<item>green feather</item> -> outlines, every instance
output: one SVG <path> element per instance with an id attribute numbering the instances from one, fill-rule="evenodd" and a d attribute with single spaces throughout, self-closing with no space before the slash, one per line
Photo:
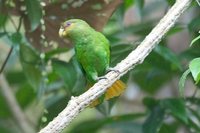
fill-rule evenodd
<path id="1" fill-rule="evenodd" d="M 77 59 L 80 63 L 85 71 L 88 79 L 91 83 L 95 83 L 97 81 L 98 77 L 104 75 L 109 66 L 110 60 L 110 47 L 109 42 L 104 35 L 99 32 L 96 31 L 85 22 L 85 21 L 77 19 L 74 19 L 64 22 L 64 25 L 68 23 L 72 24 L 68 27 L 64 27 L 64 31 L 68 32 L 67 33 L 66 37 L 72 41 L 72 42 L 75 46 L 75 51 Z"/>

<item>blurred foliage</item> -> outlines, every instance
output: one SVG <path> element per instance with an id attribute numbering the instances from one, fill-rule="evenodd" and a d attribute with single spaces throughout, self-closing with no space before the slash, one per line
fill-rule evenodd
<path id="1" fill-rule="evenodd" d="M 4 44 L 8 47 L 13 47 L 14 51 L 4 70 L 7 80 L 15 93 L 17 101 L 22 109 L 30 114 L 36 113 L 29 116 L 37 130 L 43 127 L 56 116 L 59 112 L 65 108 L 71 96 L 78 96 L 88 89 L 85 77 L 81 67 L 74 57 L 74 52 L 72 46 L 68 41 L 58 38 L 58 29 L 60 24 L 64 19 L 73 18 L 81 18 L 89 22 L 92 26 L 98 30 L 102 30 L 104 28 L 103 32 L 110 41 L 111 47 L 111 66 L 114 66 L 128 55 L 144 38 L 158 22 L 162 16 L 151 17 L 145 18 L 161 10 L 164 12 L 174 4 L 175 0 L 162 0 L 158 2 L 149 3 L 144 0 L 126 0 L 119 6 L 121 0 L 89 0 L 81 4 L 77 1 L 51 0 L 47 1 L 29 0 L 20 1 L 16 0 L 0 0 L 0 36 L 1 40 L 0 49 Z M 196 89 L 195 93 L 199 92 L 200 82 L 200 49 L 199 40 L 200 36 L 198 32 L 200 28 L 200 20 L 199 7 L 195 4 L 189 8 L 197 12 L 192 16 L 189 16 L 189 20 L 178 22 L 168 33 L 162 41 L 151 53 L 144 62 L 126 74 L 122 79 L 124 82 L 137 84 L 141 92 L 145 94 L 143 98 L 143 109 L 139 112 L 128 110 L 133 113 L 114 116 L 109 116 L 113 106 L 117 109 L 116 102 L 121 100 L 116 98 L 96 107 L 104 116 L 96 118 L 93 115 L 91 119 L 84 118 L 73 125 L 67 132 L 72 133 L 101 133 L 105 132 L 134 133 L 177 133 L 180 128 L 196 133 L 200 131 L 200 98 L 195 95 L 189 96 L 185 96 L 185 85 L 188 80 L 192 81 Z M 0 94 L 0 133 L 18 132 L 18 126 L 13 117 L 4 97 Z M 175 53 L 169 47 L 169 38 L 182 32 L 188 32 L 191 42 L 185 50 L 179 53 Z M 156 98 L 157 93 L 163 89 L 163 86 L 170 83 L 176 77 L 180 78 L 179 85 L 176 89 L 179 90 L 179 96 L 174 95 L 167 98 Z M 133 6 L 136 10 L 134 12 L 139 19 L 138 22 L 125 25 L 124 20 L 125 15 Z M 156 10 L 160 4 L 162 4 L 163 9 Z M 39 106 L 35 106 L 41 103 L 43 103 Z M 133 104 L 128 106 L 134 106 Z"/>

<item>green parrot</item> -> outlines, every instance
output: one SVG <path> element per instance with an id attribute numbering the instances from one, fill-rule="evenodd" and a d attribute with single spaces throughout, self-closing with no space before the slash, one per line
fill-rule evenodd
<path id="1" fill-rule="evenodd" d="M 102 76 L 109 70 L 110 58 L 110 46 L 109 42 L 105 36 L 101 33 L 96 31 L 90 25 L 84 21 L 79 19 L 71 19 L 69 20 L 64 22 L 61 26 L 59 32 L 60 37 L 63 37 L 69 39 L 75 46 L 75 54 L 78 61 L 80 63 L 84 70 L 86 74 L 87 79 L 90 85 L 92 85 L 97 82 L 100 78 Z M 118 96 L 124 91 L 126 86 L 125 85 L 121 80 L 117 80 L 110 88 L 108 88 L 104 96 L 104 100 L 108 100 L 111 98 Z M 92 103 L 91 106 L 95 106 L 100 103 L 98 99 Z"/>

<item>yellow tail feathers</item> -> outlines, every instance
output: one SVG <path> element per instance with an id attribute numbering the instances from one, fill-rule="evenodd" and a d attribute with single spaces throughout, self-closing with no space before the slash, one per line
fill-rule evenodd
<path id="1" fill-rule="evenodd" d="M 123 94 L 124 89 L 125 91 L 126 86 L 121 80 L 117 80 L 110 88 L 109 87 L 105 94 L 105 100 L 108 100 L 114 97 L 119 96 L 122 92 Z"/>
<path id="2" fill-rule="evenodd" d="M 103 99 L 108 100 L 117 96 L 118 96 L 123 93 L 126 87 L 126 86 L 121 80 L 117 80 L 112 86 L 108 88 L 105 94 L 105 98 Z M 93 107 L 99 104 L 99 100 L 98 99 L 96 100 L 95 101 L 91 103 L 89 107 Z"/>

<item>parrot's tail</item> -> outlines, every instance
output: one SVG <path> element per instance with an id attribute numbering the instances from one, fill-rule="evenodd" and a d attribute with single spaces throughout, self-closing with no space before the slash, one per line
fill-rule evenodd
<path id="1" fill-rule="evenodd" d="M 105 94 L 105 98 L 103 99 L 108 100 L 117 96 L 118 96 L 123 93 L 126 87 L 125 82 L 124 84 L 121 80 L 117 80 L 112 86 L 108 88 Z M 97 100 L 96 100 L 89 105 L 89 107 L 93 107 L 98 105 L 100 103 L 98 98 Z"/>

